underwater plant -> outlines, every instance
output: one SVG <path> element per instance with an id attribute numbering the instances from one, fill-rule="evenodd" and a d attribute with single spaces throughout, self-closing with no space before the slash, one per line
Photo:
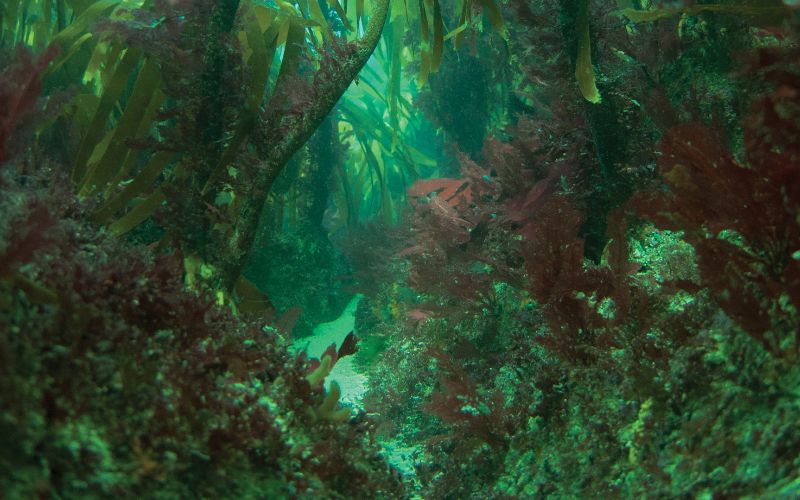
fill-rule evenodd
<path id="1" fill-rule="evenodd" d="M 754 102 L 744 124 L 742 163 L 734 158 L 713 129 L 694 123 L 678 125 L 669 130 L 662 139 L 659 165 L 669 192 L 643 194 L 633 202 L 639 213 L 655 221 L 660 227 L 683 231 L 686 239 L 696 249 L 699 269 L 704 284 L 711 288 L 715 299 L 729 316 L 734 319 L 770 353 L 795 359 L 800 345 L 798 318 L 800 267 L 794 249 L 800 245 L 797 157 L 798 131 L 798 74 L 784 66 L 787 62 L 796 60 L 796 53 L 765 50 L 758 53 L 753 64 L 776 88 Z"/>
<path id="2" fill-rule="evenodd" d="M 645 2 L 585 0 L 264 1 L 260 0 L 17 0 L 0 4 L 0 494 L 12 498 L 44 497 L 383 498 L 463 498 L 796 497 L 797 493 L 800 267 L 798 10 L 783 0 Z"/>
<path id="3" fill-rule="evenodd" d="M 576 2 L 517 2 L 509 22 L 512 58 L 522 66 L 508 125 L 499 123 L 475 162 L 461 158 L 460 169 L 415 183 L 409 190 L 412 209 L 406 244 L 396 257 L 406 260 L 403 276 L 412 293 L 387 287 L 376 294 L 364 314 L 364 329 L 390 331 L 370 400 L 386 419 L 381 429 L 388 443 L 421 454 L 415 473 L 426 495 L 436 498 L 463 496 L 487 498 L 792 495 L 797 481 L 795 416 L 788 416 L 796 384 L 796 176 L 796 17 L 778 2 L 766 9 L 730 1 L 723 9 L 702 2 L 665 16 L 632 13 L 621 17 L 608 6 L 589 1 L 594 84 L 603 99 L 591 103 L 583 89 L 568 86 L 581 48 L 575 37 Z M 383 311 L 391 306 L 405 320 L 399 323 Z M 547 21 L 561 14 L 560 30 Z"/>

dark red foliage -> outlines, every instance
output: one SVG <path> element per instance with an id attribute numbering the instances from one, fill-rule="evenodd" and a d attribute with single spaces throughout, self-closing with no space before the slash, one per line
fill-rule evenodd
<path id="1" fill-rule="evenodd" d="M 5 245 L 0 251 L 0 279 L 10 277 L 18 266 L 32 260 L 37 252 L 52 243 L 52 239 L 47 233 L 56 223 L 55 218 L 51 215 L 46 207 L 40 203 L 34 202 L 29 205 L 23 220 L 10 221 L 10 226 L 16 228 L 7 238 Z"/>
<path id="2" fill-rule="evenodd" d="M 407 191 L 416 212 L 415 223 L 418 232 L 435 239 L 440 248 L 447 245 L 466 243 L 470 238 L 470 232 L 480 221 L 484 215 L 481 196 L 487 191 L 486 187 L 491 181 L 479 178 L 483 172 L 479 170 L 478 179 L 465 177 L 460 179 L 442 178 L 416 181 Z M 469 160 L 462 158 L 465 164 L 469 164 Z M 404 253 L 412 253 L 411 249 Z"/>
<path id="3" fill-rule="evenodd" d="M 511 281 L 513 272 L 503 261 L 504 255 L 496 249 L 490 250 L 485 244 L 485 240 L 490 237 L 492 213 L 496 210 L 500 187 L 486 172 L 471 161 L 461 156 L 464 177 L 459 179 L 433 179 L 417 182 L 409 190 L 414 212 L 412 220 L 414 243 L 401 252 L 400 256 L 409 258 L 412 263 L 409 280 L 410 284 L 419 291 L 460 299 L 472 303 L 480 303 L 491 291 L 491 284 L 498 274 L 506 274 Z M 488 265 L 498 273 L 493 275 L 482 270 Z"/>
<path id="4" fill-rule="evenodd" d="M 346 356 L 354 354 L 357 352 L 357 345 L 359 338 L 355 335 L 353 331 L 350 331 L 343 341 L 339 348 L 337 352 L 337 359 L 340 359 Z"/>
<path id="5" fill-rule="evenodd" d="M 467 181 L 463 179 L 439 178 L 433 178 L 435 179 L 419 180 L 409 188 L 407 193 L 412 199 L 412 206 L 417 203 L 413 200 L 423 197 L 429 197 L 434 194 L 443 201 L 449 204 L 458 205 L 460 200 L 455 199 L 458 194 L 462 192 L 467 185 Z M 471 201 L 466 194 L 463 194 L 465 203 Z"/>
<path id="6" fill-rule="evenodd" d="M 507 445 L 505 436 L 511 429 L 511 423 L 505 419 L 505 413 L 502 406 L 502 394 L 498 393 L 491 397 L 481 397 L 477 391 L 478 385 L 451 356 L 437 348 L 430 348 L 427 353 L 436 360 L 440 386 L 443 390 L 433 394 L 431 402 L 424 405 L 424 409 L 456 427 L 456 434 L 463 431 L 466 436 L 475 437 L 495 447 L 503 447 Z"/>
<path id="7" fill-rule="evenodd" d="M 365 427 L 316 420 L 309 409 L 321 406 L 324 395 L 310 388 L 303 360 L 288 355 L 276 333 L 254 318 L 237 318 L 229 308 L 219 306 L 210 294 L 187 289 L 183 279 L 183 260 L 179 254 L 154 254 L 151 249 L 112 238 L 83 220 L 86 211 L 71 198 L 64 200 L 50 191 L 35 193 L 17 185 L 11 175 L 0 199 L 0 220 L 15 224 L 2 230 L 0 293 L 0 403 L 7 417 L 0 422 L 1 460 L 10 467 L 0 471 L 0 483 L 29 491 L 24 479 L 7 473 L 24 467 L 44 482 L 44 496 L 104 496 L 134 491 L 146 498 L 166 487 L 177 488 L 176 496 L 224 496 L 244 487 L 239 476 L 253 474 L 300 494 L 362 497 L 399 495 L 399 482 L 387 475 L 385 466 L 374 453 L 364 450 Z M 80 429 L 91 429 L 93 442 L 108 452 L 102 458 L 94 445 L 80 444 L 80 456 L 72 456 L 56 437 Z M 326 443 L 309 455 L 288 443 Z M 355 339 L 350 335 L 336 355 L 353 353 Z M 98 480 L 108 469 L 120 472 L 112 485 Z M 47 210 L 40 199 L 48 199 Z"/>
<path id="8" fill-rule="evenodd" d="M 6 143 L 25 114 L 33 108 L 41 92 L 41 74 L 58 52 L 56 48 L 51 48 L 35 58 L 27 48 L 19 47 L 13 60 L 0 73 L 0 165 L 7 161 Z"/>
<path id="9" fill-rule="evenodd" d="M 571 279 L 581 272 L 583 257 L 583 242 L 577 236 L 583 217 L 572 205 L 566 197 L 556 197 L 549 200 L 533 219 L 524 226 L 523 233 L 526 242 L 523 247 L 523 254 L 530 283 L 530 291 L 535 299 L 544 304 L 557 303 L 573 292 Z"/>
<path id="10" fill-rule="evenodd" d="M 714 130 L 698 124 L 686 124 L 672 128 L 661 141 L 659 166 L 670 191 L 639 195 L 633 202 L 638 212 L 665 228 L 685 231 L 687 240 L 694 244 L 703 281 L 712 291 L 718 304 L 767 350 L 777 355 L 782 354 L 778 339 L 767 334 L 797 330 L 796 320 L 777 303 L 785 293 L 796 307 L 800 306 L 800 261 L 792 254 L 800 245 L 800 148 L 797 143 L 800 138 L 800 75 L 787 64 L 797 60 L 797 54 L 785 55 L 779 61 L 775 53 L 763 50 L 758 61 L 768 79 L 776 85 L 775 90 L 754 104 L 752 113 L 745 121 L 745 163 L 737 162 Z"/>
<path id="11" fill-rule="evenodd" d="M 590 353 L 620 345 L 609 329 L 625 324 L 638 291 L 632 289 L 628 279 L 639 267 L 628 261 L 626 225 L 623 212 L 615 212 L 609 219 L 608 237 L 612 240 L 606 249 L 606 261 L 601 265 L 584 265 L 584 240 L 580 235 L 586 219 L 581 210 L 583 183 L 578 170 L 586 140 L 577 120 L 563 117 L 573 116 L 559 108 L 558 120 L 522 118 L 509 131 L 514 139 L 508 143 L 490 138 L 483 149 L 489 168 L 483 169 L 467 158 L 461 158 L 463 178 L 420 181 L 409 190 L 415 209 L 415 244 L 404 252 L 411 260 L 410 284 L 419 290 L 458 300 L 461 307 L 493 295 L 492 284 L 499 281 L 526 288 L 541 307 L 551 332 L 535 339 L 563 359 L 583 364 L 589 363 L 596 356 Z M 598 310 L 597 301 L 613 301 L 613 315 L 604 317 Z M 517 272 L 524 264 L 527 280 Z"/>
<path id="12" fill-rule="evenodd" d="M 567 197 L 557 196 L 548 199 L 523 229 L 525 241 L 522 246 L 531 294 L 540 304 L 550 327 L 550 334 L 537 337 L 536 341 L 566 360 L 586 364 L 595 357 L 589 353 L 620 346 L 616 337 L 627 320 L 635 297 L 641 298 L 642 292 L 633 287 L 628 278 L 639 269 L 639 265 L 629 262 L 626 227 L 622 211 L 613 213 L 609 227 L 612 232 L 602 265 L 584 264 L 583 240 L 577 235 L 583 218 Z M 613 315 L 602 316 L 599 311 L 599 304 L 603 299 L 613 301 Z"/>
<path id="13" fill-rule="evenodd" d="M 124 483 L 141 488 L 158 488 L 158 484 L 146 485 L 150 476 L 176 478 L 191 472 L 199 460 L 208 471 L 192 481 L 191 489 L 219 497 L 217 481 L 224 477 L 225 485 L 244 465 L 261 476 L 279 481 L 299 491 L 320 489 L 303 478 L 315 476 L 326 483 L 321 489 L 349 491 L 356 496 L 367 495 L 377 477 L 360 463 L 368 457 L 358 457 L 363 429 L 314 421 L 307 410 L 321 405 L 322 393 L 310 390 L 303 365 L 279 347 L 277 337 L 257 324 L 241 322 L 215 304 L 212 298 L 184 290 L 181 261 L 168 255 L 152 259 L 146 254 L 98 237 L 91 243 L 72 247 L 69 241 L 58 240 L 60 251 L 38 252 L 33 273 L 25 276 L 58 297 L 56 303 L 39 306 L 24 304 L 26 315 L 0 315 L 0 395 L 4 407 L 20 425 L 27 418 L 38 418 L 48 433 L 84 423 L 112 450 L 115 466 L 131 475 Z M 62 458 L 64 450 L 27 427 L 25 436 L 17 437 L 49 460 L 42 473 L 51 480 L 47 491 L 60 493 L 75 491 L 68 478 L 92 476 L 91 469 L 83 474 L 76 462 Z M 288 443 L 292 434 L 305 436 L 297 442 L 328 443 L 304 459 Z M 27 292 L 11 288 L 0 280 L 0 292 L 25 304 Z M 284 411 L 295 414 L 290 427 L 276 421 Z M 358 476 L 359 483 L 340 484 L 333 471 L 343 477 Z M 290 467 L 282 464 L 292 452 L 298 454 Z M 350 340 L 341 355 L 352 350 Z M 91 463 L 91 450 L 82 451 Z M 378 467 L 380 476 L 384 482 L 385 469 Z M 4 435 L 10 430 L 7 424 L 2 426 Z M 97 491 L 92 483 L 86 491 Z M 255 393 L 247 387 L 261 387 Z M 268 395 L 271 407 L 263 403 Z"/>

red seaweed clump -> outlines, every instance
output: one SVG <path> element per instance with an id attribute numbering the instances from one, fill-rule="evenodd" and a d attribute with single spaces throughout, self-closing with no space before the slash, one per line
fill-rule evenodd
<path id="1" fill-rule="evenodd" d="M 0 490 L 6 498 L 103 498 L 115 495 L 146 498 L 279 498 L 316 496 L 320 498 L 384 498 L 401 496 L 402 485 L 368 440 L 369 420 L 363 417 L 320 419 L 316 409 L 336 402 L 308 384 L 306 360 L 289 354 L 281 334 L 258 317 L 238 316 L 209 292 L 188 287 L 184 279 L 184 262 L 179 252 L 166 253 L 114 237 L 90 221 L 91 207 L 75 198 L 64 168 L 46 161 L 32 162 L 30 152 L 20 149 L 0 165 L 0 387 Z M 4 103 L 8 96 L 18 104 L 12 108 L 0 107 L 1 140 L 10 136 L 24 109 L 36 109 L 36 82 L 24 88 L 9 87 L 10 74 L 36 75 L 44 62 L 24 54 L 2 74 Z"/>

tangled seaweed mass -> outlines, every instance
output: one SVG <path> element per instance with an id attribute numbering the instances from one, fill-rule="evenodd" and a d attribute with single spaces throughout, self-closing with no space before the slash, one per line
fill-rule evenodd
<path id="1" fill-rule="evenodd" d="M 790 0 L 656 1 L 551 0 L 289 1 L 253 0 L 16 0 L 0 4 L 0 498 L 442 498 L 794 498 L 800 496 L 800 53 L 800 12 Z"/>

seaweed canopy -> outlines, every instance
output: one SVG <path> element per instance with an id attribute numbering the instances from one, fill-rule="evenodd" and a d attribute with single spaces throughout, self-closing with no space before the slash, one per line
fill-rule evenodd
<path id="1" fill-rule="evenodd" d="M 242 269 L 252 250 L 262 211 L 276 179 L 291 158 L 310 138 L 355 78 L 383 37 L 391 1 L 341 3 L 333 0 L 325 11 L 317 2 L 268 6 L 252 1 L 154 2 L 135 8 L 115 0 L 76 3 L 68 12 L 61 1 L 52 12 L 36 3 L 37 12 L 52 31 L 51 38 L 36 41 L 60 47 L 63 54 L 47 72 L 48 85 L 56 86 L 76 73 L 84 76 L 74 99 L 59 118 L 80 140 L 73 158 L 71 177 L 81 198 L 92 198 L 98 206 L 93 218 L 117 236 L 135 233 L 178 249 L 209 271 L 201 282 L 231 298 L 236 287 L 253 289 L 243 284 Z M 400 74 L 411 53 L 402 50 L 404 32 L 420 30 L 429 73 L 438 69 L 447 37 L 461 39 L 473 30 L 475 12 L 484 11 L 497 31 L 504 26 L 495 0 L 481 0 L 479 9 L 469 0 L 457 4 L 461 26 L 447 34 L 442 6 L 436 1 L 420 3 L 420 9 L 396 11 L 385 36 L 390 73 L 386 99 L 393 130 L 365 126 L 365 114 L 351 106 L 346 109 L 370 165 L 388 183 L 383 155 L 374 155 L 370 143 L 391 137 L 390 153 L 396 150 L 401 111 Z M 13 37 L 20 38 L 29 27 L 13 25 Z M 382 197 L 387 212 L 391 211 L 390 199 Z"/>

